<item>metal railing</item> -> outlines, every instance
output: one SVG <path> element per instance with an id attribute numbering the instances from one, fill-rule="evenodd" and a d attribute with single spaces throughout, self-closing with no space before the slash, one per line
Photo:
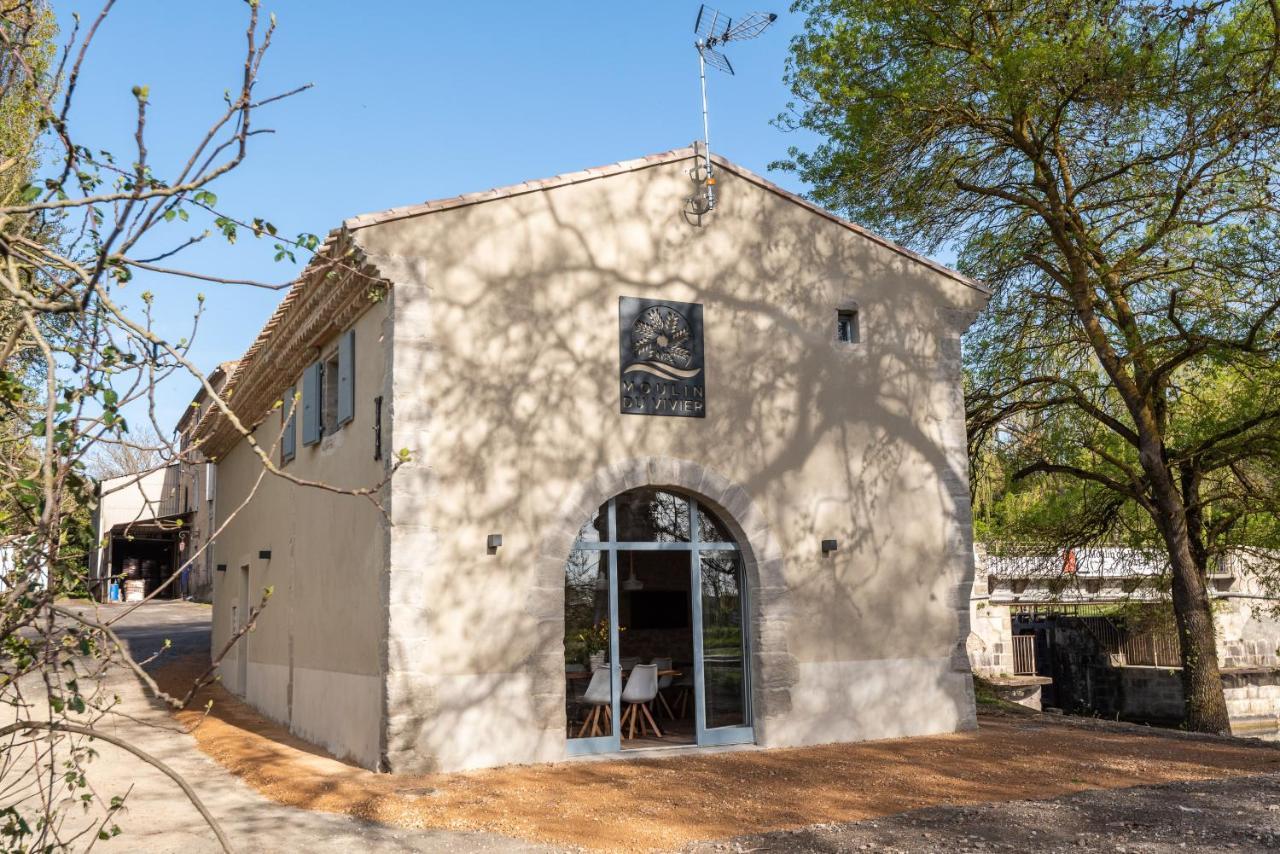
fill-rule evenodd
<path id="1" fill-rule="evenodd" d="M 1118 627 L 1107 617 L 1083 617 L 1079 619 L 1107 654 L 1119 656 L 1125 665 L 1176 667 L 1181 667 L 1180 644 L 1175 632 L 1158 630 L 1140 632 Z"/>
<path id="2" fill-rule="evenodd" d="M 1168 667 L 1181 667 L 1180 643 L 1176 633 L 1166 631 L 1162 632 L 1152 631 L 1125 636 L 1123 640 L 1122 651 L 1125 662 L 1130 665 L 1138 665 Z"/>
<path id="3" fill-rule="evenodd" d="M 1036 675 L 1035 634 L 1012 635 L 1013 647 L 1014 675 Z"/>
<path id="4" fill-rule="evenodd" d="M 1095 640 L 1104 652 L 1111 655 L 1119 655 L 1122 651 L 1122 645 L 1123 631 L 1115 626 L 1109 618 L 1101 616 L 1087 616 L 1078 618 L 1086 630 Z"/>

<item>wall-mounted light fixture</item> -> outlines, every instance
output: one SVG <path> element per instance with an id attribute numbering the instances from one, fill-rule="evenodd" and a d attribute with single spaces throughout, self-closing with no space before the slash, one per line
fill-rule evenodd
<path id="1" fill-rule="evenodd" d="M 837 550 L 838 546 L 837 540 L 833 539 L 826 539 L 821 541 L 821 548 L 824 555 L 828 555 Z"/>
<path id="2" fill-rule="evenodd" d="M 269 550 L 260 550 L 258 553 L 258 558 L 262 560 L 270 560 L 273 553 Z"/>
<path id="3" fill-rule="evenodd" d="M 502 546 L 503 539 L 501 534 L 488 534 L 486 543 L 488 554 L 496 554 L 498 549 Z"/>

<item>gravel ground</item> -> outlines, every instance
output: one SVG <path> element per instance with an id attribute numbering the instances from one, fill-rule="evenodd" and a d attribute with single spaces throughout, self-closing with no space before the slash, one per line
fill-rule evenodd
<path id="1" fill-rule="evenodd" d="M 1280 749 L 1255 742 L 1157 731 L 1131 725 L 1040 716 L 985 716 L 979 733 L 825 747 L 577 763 L 407 778 L 372 774 L 329 758 L 272 726 L 218 688 L 214 716 L 197 731 L 197 740 L 155 727 L 164 715 L 131 685 L 124 693 L 129 710 L 153 725 L 130 733 L 187 774 L 246 851 L 353 851 L 678 850 L 686 852 L 987 851 L 1280 851 Z M 103 770 L 140 784 L 131 799 L 128 834 L 109 850 L 169 851 L 185 854 L 208 850 L 210 839 L 182 801 L 131 763 L 106 755 Z M 171 642 L 161 660 L 197 668 L 208 654 L 208 608 L 188 603 L 169 603 L 140 610 L 127 619 L 121 633 L 141 658 Z"/>
<path id="2" fill-rule="evenodd" d="M 683 850 L 689 854 L 712 854 L 716 852 L 839 852 L 864 850 L 882 852 L 944 852 L 1033 851 L 1046 852 L 1111 851 L 1133 854 L 1197 851 L 1280 852 L 1280 773 L 1115 790 L 1090 791 L 1044 801 L 1017 801 L 972 807 L 938 807 L 912 811 L 876 820 L 811 826 L 803 829 L 737 837 L 730 840 L 690 845 Z"/>

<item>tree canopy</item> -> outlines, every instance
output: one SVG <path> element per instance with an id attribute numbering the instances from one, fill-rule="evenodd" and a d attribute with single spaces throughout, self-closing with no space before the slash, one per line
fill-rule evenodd
<path id="1" fill-rule="evenodd" d="M 813 185 L 816 199 L 921 250 L 954 249 L 961 269 L 993 286 L 994 298 L 967 341 L 969 427 L 974 460 L 997 460 L 1000 484 L 1039 479 L 1038 494 L 1022 486 L 1020 511 L 991 530 L 1032 539 L 1031 548 L 1116 537 L 1156 543 L 1169 554 L 1171 596 L 1178 619 L 1190 726 L 1219 731 L 1227 727 L 1203 573 L 1214 552 L 1243 542 L 1273 544 L 1280 451 L 1280 215 L 1280 5 L 1271 0 L 1184 3 L 1120 0 L 939 2 L 888 0 L 801 0 L 807 26 L 793 43 L 787 78 L 797 99 L 779 123 L 816 131 L 823 140 L 811 151 L 794 150 L 785 164 Z"/>

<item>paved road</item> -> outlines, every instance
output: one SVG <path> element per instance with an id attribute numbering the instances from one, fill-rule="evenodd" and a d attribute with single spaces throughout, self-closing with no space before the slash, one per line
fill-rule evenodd
<path id="1" fill-rule="evenodd" d="M 165 655 L 178 656 L 195 653 L 208 654 L 211 629 L 211 607 L 204 604 L 174 601 L 139 606 L 115 626 L 117 632 L 128 644 L 135 658 L 141 660 L 162 649 L 167 638 L 172 644 L 171 650 Z M 114 618 L 132 606 L 114 605 L 98 605 L 97 612 L 104 619 Z"/>
<path id="2" fill-rule="evenodd" d="M 147 699 L 136 680 L 119 668 L 110 677 L 121 698 L 121 711 L 132 719 L 120 717 L 108 731 L 127 738 L 183 775 L 222 824 L 238 851 L 334 854 L 363 851 L 394 852 L 495 852 L 548 850 L 523 842 L 493 835 L 397 829 L 340 816 L 281 806 L 266 799 L 199 751 L 193 738 L 173 729 L 173 722 L 163 708 Z M 112 794 L 133 789 L 127 800 L 128 814 L 119 822 L 125 833 L 110 842 L 98 843 L 94 850 L 126 852 L 173 852 L 177 854 L 201 854 L 219 850 L 215 838 L 180 791 L 163 775 L 118 748 L 99 742 L 100 757 L 90 764 L 89 777 L 98 792 Z M 210 607 L 181 601 L 146 605 L 130 614 L 116 628 L 137 657 L 146 657 L 170 639 L 175 654 L 208 650 Z M 101 615 L 118 614 L 122 606 L 103 606 Z"/>

